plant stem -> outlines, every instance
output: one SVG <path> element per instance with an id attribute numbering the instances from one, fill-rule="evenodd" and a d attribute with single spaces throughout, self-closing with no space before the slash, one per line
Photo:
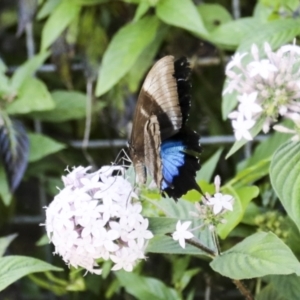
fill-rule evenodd
<path id="1" fill-rule="evenodd" d="M 215 252 L 211 249 L 202 244 L 200 241 L 194 238 L 192 239 L 185 240 L 187 241 L 185 242 L 196 247 L 202 250 L 208 254 L 211 258 L 213 258 L 217 256 L 217 253 Z"/>
<path id="2" fill-rule="evenodd" d="M 243 282 L 239 280 L 234 280 L 234 279 L 232 280 L 233 282 L 236 286 L 240 292 L 245 298 L 247 300 L 254 300 L 254 297 L 253 296 L 246 286 L 245 286 Z"/>

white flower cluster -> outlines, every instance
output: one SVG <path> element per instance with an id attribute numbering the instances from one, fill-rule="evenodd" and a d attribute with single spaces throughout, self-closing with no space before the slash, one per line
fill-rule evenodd
<path id="1" fill-rule="evenodd" d="M 106 166 L 93 173 L 86 173 L 90 168 L 76 167 L 66 176 L 61 177 L 65 186 L 46 209 L 46 230 L 49 238 L 55 247 L 55 254 L 59 254 L 67 264 L 77 267 L 81 266 L 91 273 L 102 274 L 96 260 L 110 260 L 115 263 L 112 270 L 123 269 L 130 272 L 139 259 L 145 259 L 144 251 L 147 241 L 153 237 L 152 233 L 148 230 L 148 219 L 143 218 L 141 214 L 142 208 L 141 204 L 132 202 L 132 198 L 137 198 L 130 183 L 121 175 L 112 176 L 114 172 L 124 173 L 123 167 Z"/>
<path id="2" fill-rule="evenodd" d="M 251 53 L 253 60 L 247 64 L 242 64 L 243 59 L 249 53 L 236 53 L 226 67 L 226 74 L 230 81 L 222 94 L 232 93 L 234 90 L 238 94 L 237 98 L 239 103 L 237 109 L 229 114 L 237 141 L 243 138 L 247 140 L 253 140 L 249 131 L 256 123 L 261 116 L 264 120 L 263 131 L 268 133 L 271 123 L 276 122 L 279 116 L 291 119 L 295 124 L 296 128 L 300 128 L 300 47 L 296 45 L 286 45 L 281 47 L 274 53 L 269 44 L 265 42 L 264 49 L 267 58 L 263 59 L 259 58 L 259 51 L 257 46 L 253 44 L 251 49 Z M 279 126 L 278 130 L 283 129 Z"/>

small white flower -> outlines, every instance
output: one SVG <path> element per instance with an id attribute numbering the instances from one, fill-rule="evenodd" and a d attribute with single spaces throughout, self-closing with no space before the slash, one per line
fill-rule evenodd
<path id="1" fill-rule="evenodd" d="M 249 120 L 253 118 L 251 117 L 255 114 L 262 112 L 263 109 L 262 108 L 259 104 L 256 103 L 258 92 L 256 91 L 249 94 L 244 93 L 243 95 L 237 97 L 240 103 L 238 107 L 239 112 L 241 112 L 246 119 Z"/>
<path id="2" fill-rule="evenodd" d="M 132 271 L 137 259 L 137 256 L 135 252 L 131 251 L 131 249 L 127 247 L 123 247 L 121 250 L 117 251 L 115 255 L 111 255 L 110 257 L 111 259 L 115 264 L 112 268 L 112 270 L 118 270 L 123 269 L 128 272 L 130 272 Z"/>
<path id="3" fill-rule="evenodd" d="M 190 225 L 191 225 L 191 221 L 188 221 L 182 223 L 182 225 L 180 220 L 179 220 L 176 225 L 176 230 L 172 235 L 172 236 L 174 240 L 179 242 L 180 246 L 183 248 L 185 248 L 185 241 L 186 239 L 190 239 L 194 236 L 191 232 L 187 230 Z"/>
<path id="4" fill-rule="evenodd" d="M 213 207 L 213 212 L 216 216 L 218 214 L 223 210 L 228 210 L 232 211 L 233 210 L 233 206 L 232 203 L 233 197 L 229 195 L 224 195 L 221 193 L 216 193 L 214 196 L 208 199 L 207 204 L 208 205 Z"/>
<path id="5" fill-rule="evenodd" d="M 245 120 L 243 116 L 241 115 L 239 115 L 237 119 L 238 120 L 232 120 L 232 124 L 234 131 L 235 136 L 237 141 L 242 140 L 240 139 L 244 138 L 247 140 L 251 140 L 253 139 L 249 131 L 253 126 L 254 126 L 255 122 L 254 120 Z"/>
<path id="6" fill-rule="evenodd" d="M 140 245 L 144 244 L 144 239 L 148 240 L 149 239 L 153 238 L 153 234 L 148 230 L 147 229 L 149 224 L 149 220 L 147 219 L 145 219 L 141 222 L 136 223 L 134 229 L 130 234 L 129 232 L 128 238 L 133 239 L 137 239 L 139 245 L 140 243 Z"/>
<path id="7" fill-rule="evenodd" d="M 250 77 L 254 77 L 257 75 L 261 76 L 262 78 L 267 79 L 269 76 L 269 74 L 274 72 L 278 71 L 277 67 L 271 63 L 268 59 L 264 59 L 260 61 L 254 61 L 248 64 L 248 68 Z"/>
<path id="8" fill-rule="evenodd" d="M 236 52 L 232 57 L 231 61 L 227 64 L 226 68 L 226 72 L 227 72 L 232 69 L 232 68 L 236 66 L 239 67 L 241 66 L 241 60 L 249 53 L 244 53 L 240 54 L 239 52 Z"/>

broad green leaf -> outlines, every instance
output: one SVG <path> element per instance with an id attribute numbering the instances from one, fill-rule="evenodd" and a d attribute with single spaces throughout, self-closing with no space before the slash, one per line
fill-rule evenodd
<path id="1" fill-rule="evenodd" d="M 62 271 L 62 269 L 56 267 L 40 260 L 31 257 L 21 256 L 8 256 L 0 258 L 0 291 L 4 290 L 8 286 L 12 283 L 21 278 L 31 273 L 50 271 Z"/>
<path id="2" fill-rule="evenodd" d="M 50 110 L 54 108 L 55 104 L 45 84 L 41 80 L 34 78 L 28 78 L 23 84 L 20 89 L 19 93 L 19 97 L 14 101 L 11 104 L 7 105 L 7 112 L 10 114 L 24 114 L 29 113 L 33 111 L 39 111 Z"/>
<path id="3" fill-rule="evenodd" d="M 63 90 L 59 91 L 55 91 L 50 94 L 55 104 L 55 108 L 49 111 L 45 112 L 37 112 L 30 115 L 42 121 L 55 122 L 62 122 L 75 119 L 80 119 L 85 118 L 86 114 L 86 101 L 87 97 L 85 94 L 75 91 L 66 91 Z M 100 107 L 100 105 L 93 107 L 93 112 L 98 111 Z"/>
<path id="4" fill-rule="evenodd" d="M 207 37 L 208 33 L 203 23 L 200 15 L 197 11 L 196 7 L 191 0 L 180 1 L 176 0 L 160 0 L 156 7 L 156 13 L 159 18 L 164 22 L 170 25 L 176 26 L 190 31 L 197 35 L 201 37 Z"/>
<path id="5" fill-rule="evenodd" d="M 234 144 L 229 151 L 226 157 L 226 159 L 227 159 L 237 151 L 249 141 L 243 138 L 240 140 L 235 142 Z M 255 137 L 261 130 L 265 121 L 265 120 L 262 116 L 261 118 L 257 120 L 256 124 L 254 126 L 250 131 L 252 137 Z"/>
<path id="6" fill-rule="evenodd" d="M 211 33 L 209 38 L 212 42 L 220 47 L 225 49 L 232 50 L 236 49 L 244 39 L 246 35 L 254 34 L 253 32 L 257 33 L 257 29 L 261 29 L 262 24 L 256 19 L 252 17 L 247 17 L 245 18 L 239 18 L 241 19 L 231 21 L 221 25 L 213 31 Z"/>
<path id="7" fill-rule="evenodd" d="M 131 92 L 137 92 L 138 88 L 140 88 L 141 81 L 144 77 L 146 73 L 153 64 L 153 60 L 157 53 L 159 48 L 165 37 L 167 33 L 169 28 L 162 23 L 158 30 L 156 36 L 152 42 L 146 47 L 137 59 L 133 66 L 126 76 L 126 80 L 128 81 L 129 88 Z"/>
<path id="8" fill-rule="evenodd" d="M 149 220 L 149 230 L 155 235 L 163 235 L 169 233 L 171 233 L 175 231 L 176 224 L 178 220 L 179 219 L 174 218 L 162 217 L 150 217 Z"/>
<path id="9" fill-rule="evenodd" d="M 222 148 L 218 150 L 203 164 L 200 170 L 197 174 L 196 180 L 199 181 L 199 180 L 203 180 L 207 182 L 211 182 L 212 178 L 212 176 L 219 161 L 223 148 Z"/>
<path id="10" fill-rule="evenodd" d="M 17 69 L 14 73 L 11 79 L 10 87 L 13 91 L 17 92 L 24 82 L 28 80 L 29 77 L 33 76 L 36 71 L 44 62 L 48 57 L 50 53 L 48 52 L 41 52 L 30 59 L 28 60 Z"/>
<path id="11" fill-rule="evenodd" d="M 5 206 L 9 206 L 11 202 L 12 198 L 12 193 L 11 195 L 9 184 L 6 176 L 5 171 L 2 165 L 0 165 L 0 196 Z"/>
<path id="12" fill-rule="evenodd" d="M 214 259 L 210 264 L 214 271 L 218 272 L 222 275 L 230 278 L 239 280 L 260 277 L 267 275 L 275 275 L 280 274 L 284 275 L 295 273 L 300 275 L 300 265 L 297 259 L 289 248 L 273 233 L 260 232 L 248 237 L 233 247 Z"/>
<path id="13" fill-rule="evenodd" d="M 226 186 L 226 188 L 224 188 L 224 192 L 233 195 L 234 199 L 233 211 L 228 211 L 224 217 L 226 220 L 226 224 L 221 224 L 217 227 L 217 231 L 219 235 L 224 240 L 232 230 L 240 223 L 242 219 L 246 209 L 249 203 L 253 198 L 257 197 L 259 193 L 259 189 L 255 186 L 248 186 L 240 188 L 236 190 L 231 187 Z"/>
<path id="14" fill-rule="evenodd" d="M 247 207 L 244 214 L 243 218 L 240 222 L 248 225 L 252 225 L 252 226 L 256 225 L 255 220 L 256 217 L 262 213 L 262 209 L 253 202 L 250 202 Z"/>
<path id="15" fill-rule="evenodd" d="M 270 15 L 272 14 L 274 7 L 269 7 L 264 4 L 260 2 L 257 2 L 254 8 L 253 17 L 261 21 L 262 22 L 267 22 L 269 18 Z"/>
<path id="16" fill-rule="evenodd" d="M 72 1 L 66 0 L 62 0 L 47 20 L 42 31 L 41 49 L 42 51 L 48 48 L 59 36 L 75 18 L 79 15 L 81 7 Z"/>
<path id="17" fill-rule="evenodd" d="M 127 73 L 147 46 L 152 42 L 156 35 L 156 32 L 160 21 L 154 16 L 150 17 L 146 17 L 134 23 L 131 23 L 125 26 L 118 31 L 113 38 L 104 54 L 102 62 L 102 66 L 99 70 L 99 75 L 96 90 L 96 95 L 100 96 L 107 92 L 112 87 Z"/>
<path id="18" fill-rule="evenodd" d="M 275 276 L 277 275 L 268 276 L 267 279 L 268 281 L 278 294 L 279 295 L 284 298 L 290 300 L 295 299 L 295 300 L 299 298 L 300 292 L 300 277 L 295 275 L 296 274 L 290 274 L 292 275 L 279 276 L 281 275 Z"/>
<path id="19" fill-rule="evenodd" d="M 137 299 L 147 299 L 164 300 L 168 300 L 179 299 L 179 296 L 175 290 L 166 286 L 163 282 L 151 277 L 146 277 L 130 272 L 119 271 L 115 273 L 121 286 L 123 286 L 129 294 L 133 295 Z"/>
<path id="20" fill-rule="evenodd" d="M 245 35 L 237 51 L 241 53 L 249 51 L 253 43 L 257 44 L 261 49 L 266 41 L 269 43 L 272 49 L 276 49 L 282 45 L 287 43 L 293 40 L 295 36 L 300 35 L 300 21 L 297 19 L 280 19 L 262 24 L 263 30 L 256 30 L 254 35 L 253 32 L 249 32 L 249 34 Z"/>
<path id="21" fill-rule="evenodd" d="M 29 134 L 30 145 L 29 162 L 32 162 L 37 161 L 42 158 L 46 156 L 57 152 L 65 148 L 66 147 L 65 145 L 54 140 L 46 136 L 40 134 L 36 134 L 30 133 L 32 134 Z"/>
<path id="22" fill-rule="evenodd" d="M 280 146 L 275 153 L 272 158 L 270 169 L 270 177 L 272 186 L 288 214 L 300 229 L 300 203 L 299 199 L 300 191 L 300 142 L 293 142 L 289 141 Z"/>
<path id="23" fill-rule="evenodd" d="M 236 91 L 231 92 L 233 93 L 227 93 L 222 96 L 222 116 L 223 120 L 227 120 L 228 116 L 229 113 L 236 107 L 238 102 L 237 98 L 238 94 Z M 229 80 L 230 79 L 226 78 L 223 88 L 223 92 L 225 90 L 229 82 Z"/>
<path id="24" fill-rule="evenodd" d="M 212 31 L 223 24 L 228 23 L 226 22 L 232 21 L 232 18 L 229 12 L 223 6 L 219 4 L 201 3 L 197 8 L 197 9 L 200 14 L 204 24 L 207 30 L 210 32 Z"/>
<path id="25" fill-rule="evenodd" d="M 13 234 L 0 238 L 0 260 L 1 258 L 4 254 L 7 248 L 10 244 L 17 236 L 17 234 Z"/>

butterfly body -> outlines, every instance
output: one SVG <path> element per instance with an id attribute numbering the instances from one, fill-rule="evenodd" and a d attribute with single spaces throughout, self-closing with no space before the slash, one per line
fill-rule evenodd
<path id="1" fill-rule="evenodd" d="M 200 189 L 195 181 L 196 171 L 200 169 L 200 163 L 198 157 L 188 152 L 199 153 L 201 150 L 199 143 L 199 135 L 185 127 L 185 123 L 187 119 L 190 106 L 190 94 L 189 96 L 190 84 L 188 80 L 190 71 L 189 64 L 185 58 L 175 61 L 173 56 L 166 56 L 158 61 L 152 68 L 148 74 L 142 87 L 138 100 L 133 120 L 133 125 L 130 143 L 130 154 L 136 173 L 136 181 L 139 183 L 145 183 L 147 178 L 147 171 L 151 174 L 157 186 L 162 192 L 175 199 L 180 197 L 191 189 Z"/>

